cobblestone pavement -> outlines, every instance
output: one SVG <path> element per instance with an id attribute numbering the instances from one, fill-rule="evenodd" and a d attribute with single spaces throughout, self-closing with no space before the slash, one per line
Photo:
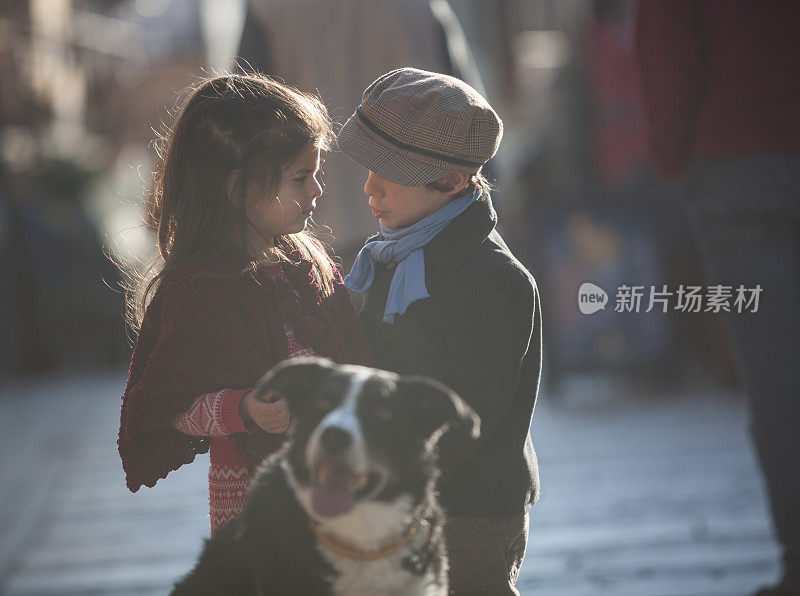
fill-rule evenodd
<path id="1" fill-rule="evenodd" d="M 777 575 L 777 548 L 770 532 L 762 486 L 747 435 L 744 405 L 740 399 L 706 393 L 638 397 L 633 395 L 603 396 L 602 384 L 591 381 L 567 389 L 560 400 L 549 398 L 546 390 L 535 415 L 534 436 L 540 460 L 543 487 L 541 501 L 534 507 L 528 552 L 518 585 L 521 594 L 658 596 L 743 595 Z M 115 444 L 124 371 L 8 383 L 0 391 L 0 594 L 9 596 L 71 594 L 166 594 L 174 581 L 190 569 L 208 532 L 206 474 L 208 457 L 202 457 L 151 489 L 132 494 L 125 488 Z"/>

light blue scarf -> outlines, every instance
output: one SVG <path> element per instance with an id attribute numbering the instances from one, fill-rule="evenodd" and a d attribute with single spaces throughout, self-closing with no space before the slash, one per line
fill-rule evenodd
<path id="1" fill-rule="evenodd" d="M 425 262 L 422 248 L 448 225 L 455 218 L 467 209 L 482 194 L 480 190 L 474 194 L 451 201 L 439 210 L 429 215 L 412 225 L 404 228 L 387 228 L 381 224 L 380 229 L 384 240 L 369 241 L 360 251 L 350 272 L 345 279 L 345 285 L 356 292 L 366 293 L 373 283 L 376 263 L 398 263 L 390 286 L 384 313 L 383 321 L 393 323 L 396 316 L 404 313 L 411 303 L 429 296 L 425 283 Z"/>

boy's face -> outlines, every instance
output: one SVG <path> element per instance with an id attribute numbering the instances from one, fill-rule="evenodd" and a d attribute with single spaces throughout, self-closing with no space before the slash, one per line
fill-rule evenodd
<path id="1" fill-rule="evenodd" d="M 370 171 L 363 190 L 369 197 L 369 202 L 373 215 L 387 228 L 401 228 L 410 226 L 441 208 L 451 200 L 452 195 L 432 190 L 425 186 L 417 186 L 409 187 L 400 185 L 384 178 L 374 172 Z"/>

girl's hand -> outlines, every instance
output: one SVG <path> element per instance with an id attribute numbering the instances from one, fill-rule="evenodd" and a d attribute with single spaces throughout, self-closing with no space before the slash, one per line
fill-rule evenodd
<path id="1" fill-rule="evenodd" d="M 250 427 L 254 424 L 266 432 L 274 434 L 280 434 L 287 431 L 290 421 L 290 417 L 287 401 L 283 398 L 272 401 L 276 396 L 270 392 L 259 397 L 251 390 L 240 401 L 239 412 L 246 426 Z"/>

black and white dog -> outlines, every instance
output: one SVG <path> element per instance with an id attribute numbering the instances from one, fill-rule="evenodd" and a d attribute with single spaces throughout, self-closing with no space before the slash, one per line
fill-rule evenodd
<path id="1" fill-rule="evenodd" d="M 459 397 L 440 383 L 421 377 L 405 377 L 367 367 L 338 365 L 320 358 L 303 358 L 282 362 L 263 378 L 256 389 L 262 394 L 273 392 L 287 399 L 292 417 L 289 440 L 285 448 L 265 461 L 252 481 L 245 512 L 209 539 L 195 569 L 176 586 L 173 594 L 256 595 L 378 594 L 447 595 L 447 559 L 443 535 L 444 516 L 435 498 L 436 444 L 443 432 L 460 432 L 466 441 L 479 437 L 480 419 Z"/>

